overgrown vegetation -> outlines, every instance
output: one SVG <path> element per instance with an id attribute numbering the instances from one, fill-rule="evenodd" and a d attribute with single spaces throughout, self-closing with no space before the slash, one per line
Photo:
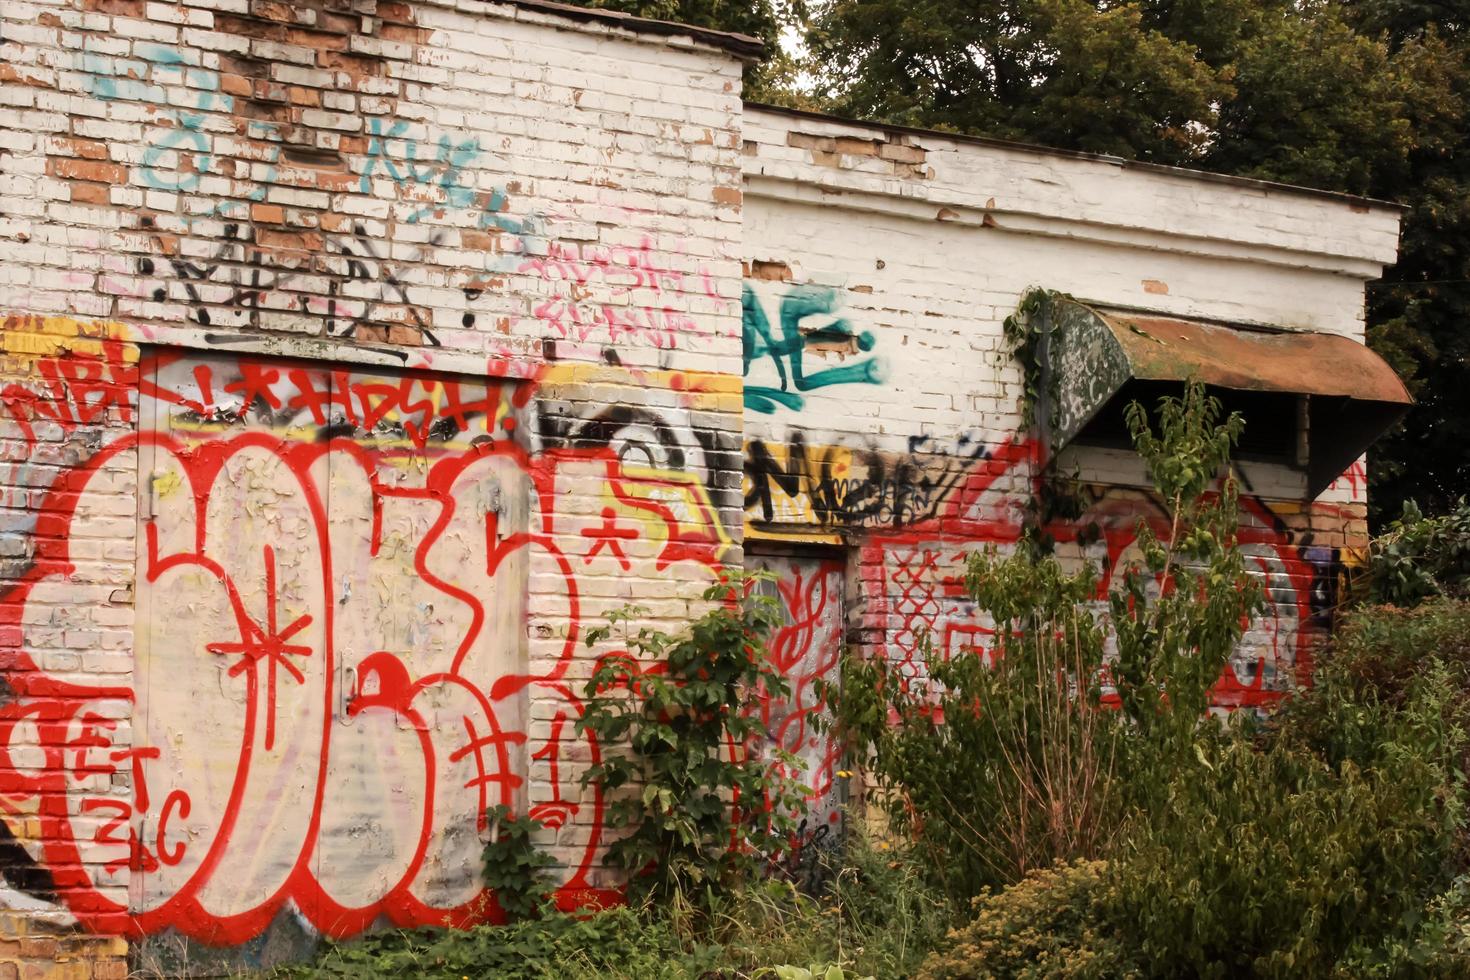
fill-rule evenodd
<path id="1" fill-rule="evenodd" d="M 945 948 L 926 959 L 918 976 L 924 980 L 968 980 L 984 976 L 1000 980 L 1040 980 L 1044 978 L 1129 978 L 1141 975 L 1130 949 L 1112 930 L 1107 911 L 1116 904 L 1115 885 L 1107 875 L 1107 863 L 1100 861 L 1081 861 L 1033 871 L 1017 883 L 975 898 L 973 920 L 950 935 Z"/>
<path id="2" fill-rule="evenodd" d="M 621 833 L 606 852 L 609 863 L 630 873 L 635 898 L 671 899 L 675 894 L 703 899 L 741 887 L 767 862 L 776 862 L 791 843 L 806 790 L 786 773 L 799 771 L 799 761 L 775 747 L 773 761 L 759 755 L 771 738 L 753 704 L 759 696 L 781 700 L 789 695 L 789 682 L 771 665 L 765 642 L 782 615 L 777 601 L 750 588 L 760 576 L 730 572 L 702 595 L 714 607 L 677 638 L 644 626 L 627 639 L 628 655 L 602 659 L 587 684 L 577 730 L 592 732 L 603 747 L 603 759 L 586 770 L 583 785 L 595 783 L 614 798 L 605 813 L 606 826 Z M 613 613 L 611 625 L 588 632 L 587 645 L 594 646 L 645 611 L 631 607 Z"/>
<path id="3" fill-rule="evenodd" d="M 1195 384 L 1182 399 L 1162 402 L 1153 429 L 1139 405 L 1129 410 L 1129 426 L 1167 513 L 1166 533 L 1139 526 L 1138 559 L 1115 573 L 1104 613 L 1090 568 L 1068 569 L 1044 548 L 1023 546 L 1008 557 L 977 556 L 970 566 L 968 593 L 996 625 L 988 666 L 978 657 L 928 661 L 927 676 L 909 678 L 887 664 L 852 663 L 837 700 L 843 730 L 880 784 L 894 825 L 913 837 L 936 877 L 957 900 L 976 896 L 975 916 L 925 968 L 931 976 L 1399 976 L 1464 974 L 1462 915 L 1466 858 L 1463 833 L 1470 611 L 1442 598 L 1416 611 L 1380 606 L 1352 614 L 1312 688 L 1298 693 L 1267 726 L 1243 715 L 1225 723 L 1206 714 L 1209 692 L 1261 597 L 1236 548 L 1236 498 L 1226 459 L 1240 429 Z M 1441 568 L 1457 561 L 1452 529 L 1408 532 L 1424 547 L 1414 560 Z"/>
<path id="4" fill-rule="evenodd" d="M 465 976 L 515 980 L 667 980 L 691 978 L 771 980 L 803 971 L 824 980 L 834 967 L 846 978 L 912 976 L 954 922 L 948 904 L 927 882 L 927 875 L 908 855 L 855 834 L 843 851 L 822 857 L 823 888 L 818 896 L 808 896 L 782 880 L 770 880 L 715 897 L 694 915 L 685 896 L 676 895 L 658 904 L 616 908 L 581 917 L 548 910 L 542 918 L 504 926 L 484 926 L 469 930 L 428 930 L 378 933 L 350 942 L 326 945 L 311 965 L 280 972 L 288 976 L 460 980 Z"/>
<path id="5" fill-rule="evenodd" d="M 486 814 L 492 836 L 483 853 L 483 882 L 492 890 L 503 914 L 511 922 L 534 916 L 546 902 L 554 887 L 548 869 L 555 865 L 555 859 L 535 846 L 533 835 L 542 825 L 529 817 L 515 817 L 506 805 L 498 805 L 489 809 Z"/>
<path id="6" fill-rule="evenodd" d="M 1150 416 L 1135 406 L 1128 420 L 1166 514 L 1160 532 L 1140 527 L 1133 560 L 1111 571 L 1112 594 L 1100 596 L 1096 569 L 1065 565 L 1033 534 L 1008 555 L 979 554 L 967 570 L 966 591 L 995 627 L 986 649 L 949 660 L 931 656 L 916 675 L 882 662 L 847 660 L 840 686 L 826 691 L 854 763 L 863 765 L 891 835 L 871 846 L 855 814 L 841 848 L 820 855 L 806 893 L 779 875 L 800 806 L 798 788 L 755 749 L 765 737 L 747 703 L 762 693 L 785 696 L 763 653 L 775 611 L 737 575 L 710 591 L 711 611 L 676 638 L 645 629 L 628 637 L 629 655 L 604 660 L 589 683 L 587 726 L 608 750 L 590 777 L 620 801 L 624 846 L 609 853 L 632 879 L 635 905 L 577 918 L 542 906 L 541 917 L 463 932 L 393 933 L 328 947 L 297 975 L 694 978 L 869 977 L 1458 977 L 1470 975 L 1470 788 L 1470 601 L 1464 600 L 1465 522 L 1459 517 L 1426 520 L 1410 514 L 1373 546 L 1363 595 L 1401 604 L 1364 604 L 1346 612 L 1309 688 L 1294 692 L 1271 718 L 1210 716 L 1208 693 L 1261 599 L 1236 546 L 1236 495 L 1227 457 L 1240 429 L 1197 384 Z M 498 810 L 485 870 L 508 914 L 530 916 L 546 887 L 527 823 Z"/>
<path id="7" fill-rule="evenodd" d="M 1136 446 L 1147 464 L 1170 527 L 1164 538 L 1140 524 L 1135 561 L 1116 571 L 1106 617 L 1097 603 L 1097 575 L 1089 565 L 1070 572 L 1031 538 L 1004 559 L 989 551 L 971 557 L 965 585 L 978 610 L 995 624 L 990 648 L 983 657 L 925 658 L 925 676 L 908 677 L 898 665 L 849 659 L 833 698 L 840 734 L 882 788 L 890 821 L 930 853 L 931 862 L 953 895 L 964 900 L 989 886 L 1013 884 L 1034 868 L 1106 854 L 1127 813 L 1165 805 L 1174 769 L 1192 753 L 1199 717 L 1260 595 L 1235 545 L 1237 493 L 1231 477 L 1214 486 L 1242 423 L 1234 416 L 1221 422 L 1219 405 L 1197 384 L 1159 406 L 1157 433 L 1136 404 L 1127 415 Z M 1122 710 L 1104 706 L 1104 685 Z M 1104 670 L 1104 651 L 1110 637 L 1115 653 Z"/>
<path id="8" fill-rule="evenodd" d="M 1372 545 L 1368 570 L 1359 583 L 1360 591 L 1369 601 L 1411 605 L 1433 596 L 1470 597 L 1470 503 L 1462 498 L 1453 510 L 1439 517 L 1425 517 L 1413 501 L 1406 502 L 1402 513 Z"/>

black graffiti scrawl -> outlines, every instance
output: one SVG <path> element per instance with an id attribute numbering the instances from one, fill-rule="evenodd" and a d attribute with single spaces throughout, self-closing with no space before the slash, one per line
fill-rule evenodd
<path id="1" fill-rule="evenodd" d="M 990 457 L 984 441 L 964 434 L 948 445 L 928 436 L 909 437 L 906 452 L 896 453 L 872 449 L 809 445 L 803 432 L 795 431 L 787 443 L 773 444 L 757 439 L 746 444 L 745 510 L 751 519 L 769 522 L 779 520 L 778 496 L 808 501 L 811 524 L 865 527 L 900 527 L 930 519 L 978 461 Z"/>

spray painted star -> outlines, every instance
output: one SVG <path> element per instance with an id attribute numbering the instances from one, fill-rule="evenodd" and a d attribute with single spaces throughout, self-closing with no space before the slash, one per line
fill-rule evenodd
<path id="1" fill-rule="evenodd" d="M 312 618 L 309 614 L 298 617 L 283 629 L 277 629 L 277 587 L 274 550 L 267 544 L 263 549 L 266 578 L 267 621 L 264 629 L 241 611 L 241 643 L 209 643 L 206 648 L 212 653 L 221 655 L 242 654 L 242 658 L 229 668 L 228 675 L 234 677 L 249 669 L 252 680 L 256 679 L 256 671 L 262 658 L 267 662 L 267 709 L 265 747 L 268 751 L 274 746 L 277 679 L 278 666 L 284 669 L 300 684 L 305 684 L 305 676 L 287 657 L 309 657 L 313 649 L 308 645 L 287 643 L 291 638 L 311 624 Z"/>

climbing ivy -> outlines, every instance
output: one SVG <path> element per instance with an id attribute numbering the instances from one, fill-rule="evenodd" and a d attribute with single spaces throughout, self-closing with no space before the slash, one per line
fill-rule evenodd
<path id="1" fill-rule="evenodd" d="M 483 878 L 510 922 L 534 917 L 554 889 L 546 870 L 556 862 L 552 857 L 536 848 L 532 836 L 542 825 L 531 817 L 515 818 L 506 805 L 498 805 L 487 810 L 486 814 L 492 830 L 492 838 L 483 851 Z"/>
<path id="2" fill-rule="evenodd" d="M 713 607 L 684 632 L 674 636 L 644 626 L 628 639 L 628 654 L 602 659 L 584 689 L 585 709 L 576 726 L 595 735 L 605 754 L 584 775 L 583 784 L 598 784 L 611 800 L 605 817 L 608 828 L 622 832 L 608 848 L 608 862 L 631 873 L 634 893 L 665 901 L 682 895 L 699 904 L 743 884 L 761 867 L 787 851 L 804 811 L 807 790 L 786 774 L 800 769 L 801 760 L 777 747 L 756 706 L 761 697 L 777 701 L 789 697 L 790 685 L 770 661 L 765 642 L 784 616 L 776 599 L 757 593 L 755 584 L 771 576 L 728 570 L 702 596 Z M 613 628 L 646 614 L 631 606 L 610 614 L 611 626 L 588 631 L 589 646 L 609 638 Z M 770 765 L 760 755 L 763 747 L 783 765 Z"/>
<path id="3" fill-rule="evenodd" d="M 1023 294 L 1015 311 L 1003 320 L 1003 335 L 1007 347 L 1019 364 L 1022 374 L 1022 393 L 1019 406 L 1023 428 L 1037 429 L 1036 407 L 1044 391 L 1052 410 L 1046 422 L 1051 438 L 1056 435 L 1056 407 L 1061 397 L 1059 372 L 1047 370 L 1047 359 L 1052 356 L 1051 348 L 1062 340 L 1062 327 L 1054 315 L 1055 304 L 1070 297 L 1055 290 L 1032 287 Z M 1080 475 L 1064 476 L 1055 472 L 1054 460 L 1047 459 L 1034 484 L 1033 494 L 1027 503 L 1021 544 L 1040 552 L 1050 552 L 1053 542 L 1043 529 L 1056 520 L 1077 520 L 1083 513 Z M 1085 543 L 1099 532 L 1095 522 L 1083 529 Z"/>
<path id="4" fill-rule="evenodd" d="M 1020 405 L 1023 426 L 1030 428 L 1036 424 L 1035 412 L 1044 384 L 1052 404 L 1056 404 L 1060 394 L 1059 382 L 1056 372 L 1046 372 L 1045 349 L 1060 340 L 1060 332 L 1052 313 L 1055 302 L 1071 298 L 1055 290 L 1031 287 L 1022 295 L 1016 309 L 1003 322 L 1003 334 L 1006 345 L 1021 367 L 1023 384 Z"/>

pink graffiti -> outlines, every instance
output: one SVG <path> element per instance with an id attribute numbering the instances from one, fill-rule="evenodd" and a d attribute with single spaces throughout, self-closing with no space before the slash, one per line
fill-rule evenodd
<path id="1" fill-rule="evenodd" d="M 673 297 L 663 300 L 664 294 L 697 291 L 709 298 L 717 295 L 709 272 L 690 273 L 677 270 L 645 239 L 639 247 L 590 245 L 578 246 L 552 242 L 548 256 L 528 258 L 518 271 L 534 274 L 550 285 L 553 296 L 533 302 L 532 314 L 565 338 L 586 342 L 591 338 L 613 344 L 626 343 L 643 344 L 662 349 L 674 349 L 679 337 L 699 333 L 699 327 Z"/>

